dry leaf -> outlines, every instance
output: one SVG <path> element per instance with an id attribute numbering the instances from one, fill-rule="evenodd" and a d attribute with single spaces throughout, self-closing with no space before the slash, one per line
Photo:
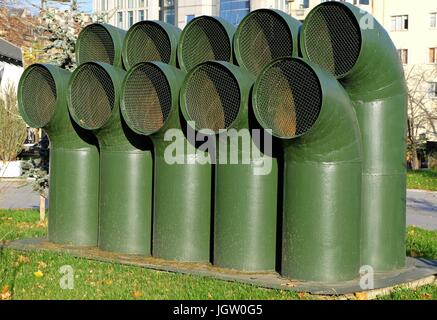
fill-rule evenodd
<path id="1" fill-rule="evenodd" d="M 356 300 L 369 300 L 368 298 L 368 294 L 365 292 L 358 292 L 354 294 L 356 295 L 354 296 L 358 299 Z"/>
<path id="2" fill-rule="evenodd" d="M 34 276 L 37 278 L 41 278 L 43 275 L 43 273 L 39 270 L 35 272 L 34 271 Z"/>
<path id="3" fill-rule="evenodd" d="M 421 299 L 425 300 L 429 300 L 432 299 L 432 294 L 426 293 L 421 295 Z"/>
<path id="4" fill-rule="evenodd" d="M 38 267 L 41 269 L 43 269 L 47 267 L 47 264 L 45 262 L 41 261 L 38 262 Z"/>
<path id="5" fill-rule="evenodd" d="M 208 299 L 211 299 L 209 300 L 213 299 L 213 298 L 212 294 L 208 292 Z"/>
<path id="6" fill-rule="evenodd" d="M 17 261 L 17 262 L 22 264 L 29 263 L 30 261 L 30 260 L 27 256 L 21 255 L 19 255 Z"/>
<path id="7" fill-rule="evenodd" d="M 131 293 L 133 298 L 137 299 L 141 297 L 142 296 L 142 292 L 137 290 L 136 290 Z"/>
<path id="8" fill-rule="evenodd" d="M 11 298 L 11 294 L 9 290 L 9 286 L 8 285 L 4 285 L 0 294 L 0 300 L 10 300 Z"/>
<path id="9" fill-rule="evenodd" d="M 306 293 L 302 292 L 299 292 L 298 295 L 299 299 L 306 299 Z"/>

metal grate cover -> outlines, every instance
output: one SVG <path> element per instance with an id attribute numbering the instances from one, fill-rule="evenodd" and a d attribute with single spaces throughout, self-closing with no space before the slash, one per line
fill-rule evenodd
<path id="1" fill-rule="evenodd" d="M 165 75 L 157 66 L 150 64 L 141 64 L 127 77 L 123 94 L 123 98 L 126 120 L 134 129 L 145 134 L 150 134 L 160 129 L 168 117 L 171 110 L 172 104 L 171 88 Z"/>
<path id="2" fill-rule="evenodd" d="M 26 75 L 22 85 L 21 103 L 27 121 L 30 126 L 37 128 L 43 127 L 48 124 L 54 113 L 56 108 L 57 94 L 55 82 L 50 72 L 44 66 L 32 66 Z"/>
<path id="3" fill-rule="evenodd" d="M 70 100 L 73 115 L 78 124 L 87 129 L 97 129 L 101 127 L 108 121 L 111 116 L 115 101 L 115 95 L 113 83 L 108 73 L 101 67 L 93 63 L 80 66 L 75 75 L 70 88 Z"/>
<path id="4" fill-rule="evenodd" d="M 343 5 L 334 3 L 326 3 L 314 9 L 307 19 L 304 29 L 304 43 L 309 60 L 322 66 L 332 74 L 338 77 L 343 75 L 350 71 L 355 64 L 359 56 L 361 49 L 361 32 L 359 24 L 351 11 Z"/>
<path id="5" fill-rule="evenodd" d="M 254 107 L 262 126 L 267 129 L 271 129 L 274 135 L 285 138 L 292 138 L 304 134 L 313 126 L 317 119 L 320 112 L 322 101 L 322 95 L 320 83 L 314 71 L 307 65 L 300 61 L 285 59 L 277 62 L 272 65 L 261 74 L 257 86 L 255 103 Z"/>
<path id="6" fill-rule="evenodd" d="M 188 120 L 195 121 L 195 125 L 197 129 L 207 128 L 217 132 L 220 129 L 227 129 L 237 117 L 240 107 L 241 98 L 239 85 L 237 81 L 230 71 L 223 66 L 212 63 L 207 63 L 200 66 L 191 74 L 186 83 L 184 94 L 186 112 L 189 116 Z"/>
<path id="7" fill-rule="evenodd" d="M 129 63 L 127 67 L 131 67 L 141 62 L 152 61 L 161 61 L 165 63 L 170 63 L 172 49 L 169 36 L 165 30 L 160 26 L 152 21 L 143 21 L 134 25 L 128 32 L 126 46 L 126 61 Z"/>
<path id="8" fill-rule="evenodd" d="M 187 25 L 183 33 L 182 45 L 180 49 L 184 67 L 188 71 L 190 70 L 199 64 L 211 60 L 217 60 L 230 62 L 232 55 L 231 41 L 225 29 L 219 21 L 211 17 L 201 17 L 194 20 Z"/>
<path id="9" fill-rule="evenodd" d="M 250 72 L 256 75 L 270 62 L 279 58 L 292 56 L 293 48 L 293 41 L 291 32 L 289 27 L 282 17 L 273 11 L 267 10 L 259 10 L 251 13 L 244 19 L 237 30 L 236 39 L 239 51 L 238 53 L 241 66 L 245 68 Z"/>
<path id="10" fill-rule="evenodd" d="M 104 62 L 109 64 L 113 64 L 115 55 L 115 50 L 113 40 L 110 34 L 104 26 L 97 24 L 93 24 L 88 26 L 80 33 L 78 41 L 80 44 L 78 48 L 78 63 L 81 64 L 95 61 Z"/>

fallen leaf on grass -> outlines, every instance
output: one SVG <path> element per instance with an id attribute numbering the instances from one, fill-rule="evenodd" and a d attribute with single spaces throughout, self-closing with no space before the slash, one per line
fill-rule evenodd
<path id="1" fill-rule="evenodd" d="M 19 255 L 17 261 L 18 263 L 22 264 L 29 263 L 30 261 L 30 260 L 27 256 L 21 255 Z"/>
<path id="2" fill-rule="evenodd" d="M 8 285 L 4 285 L 0 294 L 0 300 L 10 300 L 11 298 L 11 294 L 9 290 L 9 286 Z"/>
<path id="3" fill-rule="evenodd" d="M 299 299 L 306 299 L 306 293 L 304 292 L 299 292 L 298 295 Z"/>
<path id="4" fill-rule="evenodd" d="M 37 278 L 41 278 L 43 275 L 43 273 L 39 270 L 35 272 L 34 271 L 34 276 Z"/>
<path id="5" fill-rule="evenodd" d="M 142 292 L 137 290 L 136 290 L 131 293 L 131 294 L 133 298 L 137 299 L 141 297 L 142 296 Z"/>
<path id="6" fill-rule="evenodd" d="M 368 298 L 368 294 L 365 292 L 358 292 L 354 294 L 356 295 L 354 296 L 358 299 L 356 300 L 369 300 Z"/>
<path id="7" fill-rule="evenodd" d="M 425 300 L 429 300 L 432 299 L 432 294 L 428 293 L 423 294 L 421 295 L 421 299 Z"/>
<path id="8" fill-rule="evenodd" d="M 210 293 L 208 293 L 208 299 L 212 300 L 213 298 L 212 294 Z"/>
<path id="9" fill-rule="evenodd" d="M 45 262 L 41 261 L 38 262 L 38 267 L 41 269 L 43 269 L 47 267 L 47 264 Z"/>

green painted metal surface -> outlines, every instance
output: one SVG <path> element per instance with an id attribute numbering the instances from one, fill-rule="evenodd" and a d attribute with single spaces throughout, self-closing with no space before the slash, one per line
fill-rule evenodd
<path id="1" fill-rule="evenodd" d="M 210 163 L 201 164 L 197 162 L 199 152 L 204 159 L 209 156 L 191 146 L 182 129 L 185 124 L 179 115 L 179 108 L 178 104 L 180 87 L 185 77 L 185 73 L 176 68 L 160 62 L 139 63 L 128 72 L 123 83 L 121 106 L 123 116 L 129 126 L 139 134 L 149 135 L 154 145 L 154 204 L 152 253 L 154 257 L 172 260 L 195 262 L 210 262 L 211 185 L 212 171 Z M 181 139 L 183 150 L 176 156 L 182 163 L 171 163 L 171 159 L 167 158 L 165 153 L 175 151 L 171 146 L 174 142 L 172 137 L 166 139 L 166 134 L 174 130 Z"/>
<path id="2" fill-rule="evenodd" d="M 405 265 L 405 253 L 406 177 L 405 155 L 407 112 L 407 90 L 402 67 L 395 46 L 386 31 L 375 19 L 358 8 L 346 3 L 324 3 L 313 9 L 308 16 L 303 26 L 301 37 L 302 52 L 304 57 L 318 63 L 337 76 L 352 100 L 359 120 L 363 144 L 363 188 L 362 201 L 363 205 L 362 224 L 362 265 L 371 265 L 377 272 L 401 268 Z M 325 56 L 316 54 L 317 50 L 322 50 L 325 45 L 330 48 Z"/>
<path id="3" fill-rule="evenodd" d="M 75 48 L 76 54 L 76 60 L 79 65 L 88 62 L 101 62 L 109 64 L 119 68 L 123 68 L 122 53 L 123 43 L 126 33 L 126 31 L 108 24 L 93 23 L 83 28 L 78 37 Z"/>
<path id="4" fill-rule="evenodd" d="M 96 141 L 92 135 L 72 122 L 67 108 L 66 93 L 70 72 L 49 64 L 33 64 L 26 69 L 21 78 L 18 88 L 18 102 L 20 113 L 29 126 L 44 129 L 50 138 L 50 180 L 48 230 L 48 237 L 51 242 L 81 246 L 97 246 L 98 232 L 99 157 Z"/>
<path id="5" fill-rule="evenodd" d="M 121 118 L 119 103 L 121 84 L 125 74 L 123 70 L 104 63 L 89 62 L 79 66 L 72 75 L 69 86 L 68 101 L 70 112 L 73 118 L 80 126 L 93 131 L 99 142 L 100 152 L 100 199 L 99 222 L 99 248 L 108 251 L 146 255 L 151 254 L 152 168 L 152 156 L 147 139 L 131 131 Z"/>
<path id="6" fill-rule="evenodd" d="M 214 243 L 213 262 L 215 266 L 248 271 L 266 271 L 275 269 L 276 243 L 277 200 L 277 158 L 269 158 L 264 154 L 254 155 L 249 150 L 243 151 L 238 145 L 241 140 L 228 138 L 219 134 L 218 149 L 216 156 L 217 163 L 215 167 L 215 186 Z M 255 77 L 238 67 L 226 62 L 216 62 L 210 61 L 197 66 L 187 76 L 181 91 L 180 101 L 182 113 L 187 121 L 195 121 L 195 126 L 197 130 L 204 128 L 209 129 L 216 133 L 221 129 L 249 129 L 249 93 Z M 264 175 L 256 175 L 255 172 L 269 159 L 272 166 L 271 171 Z M 239 164 L 230 164 L 230 149 L 238 150 Z M 227 153 L 228 163 L 220 162 L 224 149 Z M 251 150 L 257 148 L 250 138 Z M 242 162 L 243 157 L 249 160 L 247 164 Z M 227 140 L 224 148 L 219 146 Z"/>
<path id="7" fill-rule="evenodd" d="M 122 55 L 125 68 L 128 70 L 138 63 L 150 61 L 160 61 L 175 66 L 177 63 L 177 56 L 176 52 L 181 30 L 173 25 L 160 21 L 140 21 L 132 26 L 128 31 L 124 40 Z"/>
<path id="8" fill-rule="evenodd" d="M 248 14 L 240 23 L 235 33 L 233 40 L 234 55 L 239 66 L 245 69 L 255 75 L 258 75 L 265 66 L 275 59 L 286 57 L 297 57 L 299 54 L 299 33 L 301 26 L 301 22 L 287 14 L 279 10 L 263 9 L 258 9 Z"/>
<path id="9" fill-rule="evenodd" d="M 236 28 L 231 24 L 222 18 L 209 16 L 199 16 L 190 21 L 183 30 L 180 37 L 177 52 L 178 60 L 178 64 L 183 71 L 187 72 L 196 66 L 207 61 L 213 60 L 233 62 L 233 55 L 232 44 L 233 38 Z"/>
<path id="10" fill-rule="evenodd" d="M 272 129 L 272 134 L 284 140 L 284 189 L 282 261 L 281 274 L 287 278 L 311 281 L 336 281 L 349 280 L 357 277 L 360 266 L 361 171 L 361 141 L 357 117 L 347 94 L 335 78 L 316 65 L 296 58 L 284 58 L 271 63 L 262 71 L 255 84 L 252 97 L 255 114 L 260 124 L 267 129 Z"/>

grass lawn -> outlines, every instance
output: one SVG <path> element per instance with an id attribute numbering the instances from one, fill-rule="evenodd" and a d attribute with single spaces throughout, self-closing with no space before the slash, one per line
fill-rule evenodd
<path id="1" fill-rule="evenodd" d="M 437 172 L 432 171 L 428 170 L 420 170 L 416 171 L 407 171 L 407 188 L 412 189 L 419 189 L 424 190 L 437 191 Z"/>
<path id="2" fill-rule="evenodd" d="M 148 270 L 143 268 L 91 261 L 77 258 L 67 254 L 59 254 L 47 252 L 37 252 L 27 253 L 3 248 L 0 252 L 0 298 L 7 299 L 309 299 L 316 298 L 306 294 L 299 294 L 287 291 L 264 289 L 246 285 L 193 276 Z M 16 211 L 0 210 L 0 241 L 29 237 L 46 235 L 46 224 L 38 223 L 38 211 Z M 437 259 L 437 232 L 424 231 L 418 228 L 409 228 L 407 234 L 408 254 Z M 381 299 L 437 299 L 437 285 L 430 285 L 416 290 L 408 290 L 400 288 L 390 295 Z M 69 264 L 74 270 L 74 289 L 70 290 L 61 289 L 59 283 L 62 276 L 59 272 L 59 267 Z"/>

